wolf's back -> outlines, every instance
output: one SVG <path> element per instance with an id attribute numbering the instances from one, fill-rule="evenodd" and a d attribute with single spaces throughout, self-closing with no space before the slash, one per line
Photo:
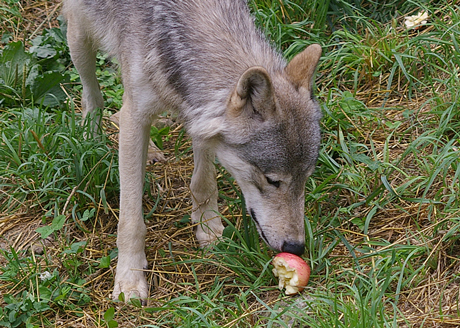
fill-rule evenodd
<path id="1" fill-rule="evenodd" d="M 200 100 L 209 97 L 210 90 L 216 92 L 231 87 L 245 70 L 253 66 L 262 66 L 270 73 L 282 70 L 286 64 L 281 55 L 274 51 L 263 35 L 254 25 L 253 18 L 249 13 L 245 0 L 123 0 L 64 0 L 64 12 L 70 14 L 79 13 L 97 40 L 98 47 L 116 57 L 125 56 L 120 61 L 128 60 L 135 55 L 129 52 L 131 48 L 141 52 L 145 56 L 144 67 L 153 77 L 159 69 L 167 75 L 168 81 L 174 88 L 190 105 L 199 106 Z"/>

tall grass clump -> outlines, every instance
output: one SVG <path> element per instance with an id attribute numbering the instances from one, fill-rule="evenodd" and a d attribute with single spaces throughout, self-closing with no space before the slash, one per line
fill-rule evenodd
<path id="1" fill-rule="evenodd" d="M 3 115 L 4 121 L 1 134 L 4 145 L 0 152 L 0 158 L 1 176 L 5 177 L 1 185 L 4 192 L 0 195 L 1 211 L 10 211 L 27 204 L 32 208 L 52 209 L 57 205 L 65 213 L 64 204 L 72 195 L 71 206 L 79 204 L 82 209 L 89 203 L 96 205 L 96 199 L 108 197 L 104 193 L 116 193 L 118 181 L 116 154 L 112 148 L 108 147 L 108 143 L 105 137 L 98 141 L 83 138 L 84 129 L 77 120 L 73 110 L 45 110 L 41 108 L 22 108 L 10 111 Z"/>

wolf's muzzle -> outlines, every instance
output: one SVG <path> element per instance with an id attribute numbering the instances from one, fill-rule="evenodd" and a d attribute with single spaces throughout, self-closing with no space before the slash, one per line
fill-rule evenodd
<path id="1" fill-rule="evenodd" d="M 260 235 L 265 242 L 273 248 L 276 248 L 278 251 L 290 253 L 300 256 L 304 253 L 305 249 L 305 244 L 296 242 L 284 241 L 282 246 L 281 249 L 272 246 L 269 241 L 266 237 L 263 230 L 260 225 L 258 221 L 255 213 L 253 209 L 249 209 L 250 214 L 258 229 Z"/>

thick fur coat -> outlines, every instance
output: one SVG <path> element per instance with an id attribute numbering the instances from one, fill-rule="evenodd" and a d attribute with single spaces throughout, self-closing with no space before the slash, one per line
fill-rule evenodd
<path id="1" fill-rule="evenodd" d="M 304 186 L 316 163 L 320 142 L 320 109 L 313 95 L 312 87 L 315 70 L 321 55 L 321 48 L 317 45 L 310 46 L 287 63 L 279 53 L 273 49 L 256 27 L 245 0 L 64 0 L 64 11 L 68 24 L 68 40 L 72 59 L 80 75 L 83 87 L 82 102 L 84 117 L 94 119 L 97 128 L 100 118 L 95 109 L 104 107 L 95 72 L 96 50 L 101 49 L 118 59 L 125 91 L 120 116 L 120 213 L 117 242 L 119 253 L 113 298 L 117 298 L 123 291 L 126 298 L 135 297 L 148 298 L 148 287 L 142 270 L 148 266 L 144 251 L 145 225 L 143 221 L 142 196 L 150 126 L 157 115 L 167 110 L 177 113 L 193 140 L 195 168 L 191 184 L 193 205 L 192 220 L 196 227 L 197 240 L 204 246 L 216 240 L 222 234 L 223 226 L 218 215 L 215 158 L 234 176 L 244 195 L 248 211 L 254 220 L 262 238 L 274 249 L 299 254 L 303 253 L 305 241 L 304 220 Z"/>

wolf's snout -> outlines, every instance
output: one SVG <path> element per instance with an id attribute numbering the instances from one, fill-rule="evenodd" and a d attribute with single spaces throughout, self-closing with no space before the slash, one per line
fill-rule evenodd
<path id="1" fill-rule="evenodd" d="M 300 256 L 304 253 L 305 249 L 305 245 L 304 243 L 290 242 L 285 241 L 283 244 L 282 249 L 283 252 L 291 253 L 296 255 Z"/>

